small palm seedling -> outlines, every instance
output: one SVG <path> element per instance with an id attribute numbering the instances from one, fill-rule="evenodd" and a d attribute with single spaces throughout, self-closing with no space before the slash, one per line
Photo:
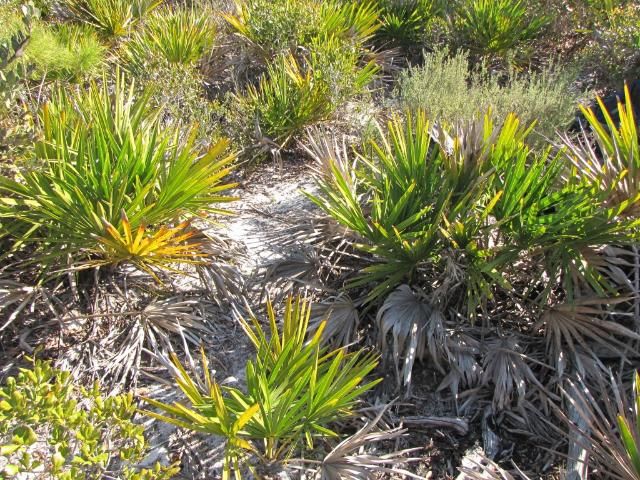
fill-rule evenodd
<path id="1" fill-rule="evenodd" d="M 99 32 L 108 37 L 117 37 L 125 35 L 130 31 L 131 27 L 149 12 L 161 4 L 161 0 L 65 0 L 65 5 L 78 20 L 89 24 L 95 27 Z"/>
<path id="2" fill-rule="evenodd" d="M 472 51 L 481 55 L 504 56 L 508 51 L 521 45 L 525 42 L 538 36 L 548 22 L 548 18 L 540 15 L 534 16 L 528 11 L 526 3 L 522 0 L 470 0 L 457 2 L 453 23 L 453 27 L 459 36 L 461 43 Z"/>
<path id="3" fill-rule="evenodd" d="M 132 38 L 124 47 L 123 61 L 129 68 L 142 69 L 150 62 L 162 60 L 172 64 L 190 65 L 198 61 L 213 44 L 215 30 L 213 25 L 206 13 L 194 10 L 178 9 L 163 9 L 156 12 L 147 19 L 143 28 L 135 33 Z"/>
<path id="4" fill-rule="evenodd" d="M 106 81 L 100 86 L 92 82 L 87 92 L 74 95 L 58 92 L 41 113 L 44 139 L 34 147 L 41 166 L 23 171 L 18 182 L 3 177 L 0 183 L 0 217 L 13 239 L 15 248 L 28 244 L 36 249 L 34 260 L 54 270 L 71 259 L 72 267 L 84 268 L 97 264 L 114 264 L 126 259 L 139 266 L 165 266 L 174 261 L 197 261 L 203 251 L 181 222 L 208 213 L 225 213 L 215 205 L 232 199 L 220 193 L 234 186 L 222 182 L 236 156 L 225 154 L 228 142 L 221 140 L 202 156 L 196 151 L 194 131 L 182 139 L 179 132 L 167 132 L 160 124 L 159 111 L 147 108 L 148 91 L 136 96 L 132 85 L 119 76 L 112 94 Z M 206 238 L 199 234 L 198 242 Z"/>
<path id="5" fill-rule="evenodd" d="M 190 405 L 179 403 L 167 404 L 147 398 L 149 404 L 159 409 L 163 413 L 144 412 L 151 416 L 187 429 L 223 437 L 227 440 L 223 479 L 230 478 L 232 470 L 239 479 L 241 463 L 248 455 L 254 455 L 266 462 L 285 461 L 301 448 L 313 448 L 315 440 L 337 438 L 338 434 L 330 428 L 330 422 L 349 416 L 359 396 L 374 386 L 378 381 L 364 382 L 364 378 L 376 367 L 377 359 L 373 353 L 348 353 L 343 349 L 331 351 L 321 345 L 323 325 L 310 337 L 306 334 L 311 311 L 306 301 L 289 297 L 284 311 L 282 327 L 278 327 L 275 312 L 269 302 L 267 306 L 270 339 L 254 316 L 250 322 L 240 319 L 241 324 L 256 350 L 256 357 L 246 363 L 246 392 L 230 387 L 219 385 L 209 374 L 206 356 L 202 351 L 203 381 L 191 378 L 174 355 L 173 362 L 176 372 L 176 381 Z"/>
<path id="6" fill-rule="evenodd" d="M 135 466 L 143 461 L 149 451 L 144 434 L 144 427 L 133 421 L 136 409 L 132 393 L 108 397 L 104 397 L 97 382 L 89 389 L 74 386 L 74 382 L 69 372 L 53 368 L 49 362 L 34 360 L 31 368 L 21 370 L 17 376 L 8 378 L 5 385 L 0 388 L 0 477 L 5 478 L 19 478 L 23 476 L 41 477 L 45 472 L 47 478 L 62 480 L 68 479 L 87 480 L 102 477 L 106 475 L 129 480 L 169 480 L 179 471 L 177 465 L 162 466 L 158 463 L 149 470 Z"/>

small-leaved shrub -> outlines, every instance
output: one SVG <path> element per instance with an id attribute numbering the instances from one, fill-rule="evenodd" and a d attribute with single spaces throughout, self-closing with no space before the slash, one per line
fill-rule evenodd
<path id="1" fill-rule="evenodd" d="M 236 3 L 236 14 L 225 14 L 225 19 L 236 33 L 253 47 L 262 52 L 267 58 L 294 50 L 300 45 L 304 45 L 315 35 L 319 20 L 319 8 L 318 3 L 312 0 L 243 0 Z"/>
<path id="2" fill-rule="evenodd" d="M 313 449 L 317 439 L 328 440 L 339 438 L 338 433 L 332 429 L 331 422 L 347 418 L 361 395 L 379 382 L 364 380 L 378 363 L 374 353 L 348 352 L 344 349 L 330 350 L 322 345 L 323 322 L 311 338 L 307 333 L 310 315 L 309 303 L 299 298 L 289 298 L 284 311 L 282 327 L 278 327 L 275 313 L 270 303 L 267 304 L 269 332 L 265 332 L 259 321 L 253 317 L 250 322 L 240 321 L 257 354 L 246 365 L 246 391 L 219 384 L 210 374 L 207 359 L 203 349 L 202 356 L 203 379 L 193 379 L 174 356 L 177 385 L 188 400 L 188 404 L 177 403 L 167 404 L 147 398 L 148 403 L 163 413 L 144 412 L 153 417 L 187 429 L 226 438 L 226 446 L 223 479 L 229 479 L 233 470 L 238 477 L 244 459 L 253 455 L 266 462 L 285 461 L 303 448 Z"/>
<path id="3" fill-rule="evenodd" d="M 595 25 L 592 37 L 582 54 L 580 59 L 584 66 L 585 73 L 592 73 L 594 85 L 620 90 L 623 80 L 632 81 L 640 78 L 640 5 L 631 2 L 627 5 L 613 8 L 609 15 L 605 16 Z"/>
<path id="4" fill-rule="evenodd" d="M 311 43 L 320 39 L 328 39 L 335 36 L 347 44 L 360 46 L 373 35 L 380 26 L 378 19 L 379 11 L 374 1 L 355 2 L 342 2 L 338 0 L 319 2 L 312 0 L 278 0 L 274 1 L 256 0 L 243 0 L 238 3 L 236 15 L 225 15 L 225 18 L 235 33 L 256 50 L 261 51 L 266 59 L 288 53 L 295 53 L 300 49 L 308 48 Z"/>
<path id="5" fill-rule="evenodd" d="M 449 57 L 445 49 L 426 55 L 424 65 L 405 70 L 401 75 L 397 93 L 404 108 L 424 110 L 435 121 L 451 124 L 460 121 L 470 121 L 479 114 L 484 114 L 490 107 L 494 119 L 504 119 L 508 113 L 513 112 L 527 124 L 537 121 L 536 131 L 548 137 L 554 136 L 556 130 L 565 128 L 572 120 L 576 103 L 579 95 L 572 86 L 574 76 L 570 70 L 550 69 L 521 78 L 512 70 L 505 79 L 492 74 L 483 63 L 471 70 L 468 55 L 462 52 Z"/>
<path id="6" fill-rule="evenodd" d="M 210 143 L 221 137 L 221 126 L 219 120 L 221 107 L 219 103 L 208 100 L 205 88 L 205 77 L 198 69 L 188 65 L 160 62 L 149 65 L 143 70 L 135 70 L 135 77 L 139 85 L 151 92 L 149 100 L 149 108 L 162 110 L 161 123 L 168 128 L 175 128 L 181 124 L 197 126 L 198 134 L 198 141 Z"/>
<path id="7" fill-rule="evenodd" d="M 179 472 L 177 465 L 163 466 L 157 462 L 151 469 L 138 467 L 148 452 L 143 426 L 133 422 L 136 408 L 132 393 L 108 397 L 102 396 L 98 382 L 90 389 L 74 386 L 74 380 L 68 372 L 53 368 L 49 362 L 34 360 L 32 368 L 22 369 L 16 377 L 9 377 L 4 386 L 0 388 L 0 477 L 5 478 L 42 478 L 61 480 L 89 480 L 107 476 L 130 480 L 167 480 Z"/>

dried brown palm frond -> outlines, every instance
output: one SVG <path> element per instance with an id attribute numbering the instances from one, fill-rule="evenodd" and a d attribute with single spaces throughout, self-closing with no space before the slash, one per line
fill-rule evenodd
<path id="1" fill-rule="evenodd" d="M 200 301 L 195 299 L 180 300 L 179 298 L 174 297 L 164 299 L 157 299 L 149 303 L 140 314 L 140 318 L 146 330 L 146 334 L 154 349 L 157 344 L 157 339 L 162 338 L 166 344 L 169 340 L 169 336 L 173 335 L 182 337 L 194 346 L 200 345 L 202 335 L 211 332 L 202 316 L 196 313 L 200 305 Z"/>
<path id="2" fill-rule="evenodd" d="M 565 397 L 577 414 L 580 422 L 572 421 L 559 407 L 557 413 L 569 426 L 579 446 L 585 449 L 588 456 L 587 462 L 594 466 L 608 478 L 623 480 L 640 480 L 640 458 L 637 451 L 640 446 L 640 380 L 636 372 L 632 393 L 628 389 L 631 382 L 624 382 L 619 379 L 615 379 L 611 371 L 605 373 L 601 371 L 598 375 L 592 375 L 589 387 L 584 380 L 569 381 L 563 391 Z"/>
<path id="3" fill-rule="evenodd" d="M 558 376 L 562 376 L 568 361 L 572 361 L 581 375 L 587 375 L 585 367 L 576 353 L 578 349 L 592 356 L 596 356 L 594 349 L 603 349 L 624 359 L 631 354 L 637 354 L 630 340 L 640 340 L 640 335 L 613 320 L 607 320 L 606 317 L 623 314 L 605 310 L 605 306 L 625 302 L 630 298 L 606 298 L 588 297 L 575 300 L 571 303 L 560 304 L 547 308 L 538 322 L 534 325 L 534 329 L 544 328 L 546 342 L 547 354 L 557 371 Z"/>
<path id="4" fill-rule="evenodd" d="M 332 218 L 313 210 L 300 210 L 289 213 L 285 218 L 278 219 L 281 224 L 281 228 L 275 228 L 265 234 L 263 240 L 270 250 L 280 253 L 284 256 L 293 249 L 313 248 L 333 274 L 339 275 L 342 270 L 351 270 L 362 267 L 362 263 L 367 259 L 353 248 L 353 244 L 358 240 L 353 233 L 339 224 Z"/>
<path id="5" fill-rule="evenodd" d="M 467 170 L 480 167 L 487 161 L 490 151 L 490 147 L 499 133 L 498 129 L 494 130 L 489 137 L 485 140 L 485 133 L 484 129 L 485 121 L 491 121 L 487 118 L 477 118 L 473 121 L 470 121 L 450 127 L 442 124 L 434 124 L 431 130 L 431 134 L 440 147 L 447 156 L 451 168 L 457 168 L 463 170 Z"/>
<path id="6" fill-rule="evenodd" d="M 514 465 L 514 471 L 507 471 L 492 460 L 481 454 L 477 453 L 472 457 L 466 457 L 463 462 L 466 460 L 467 465 L 457 468 L 462 473 L 456 480 L 530 480 L 530 478 L 521 471 L 518 467 Z"/>
<path id="7" fill-rule="evenodd" d="M 24 310 L 28 307 L 32 313 L 35 307 L 35 302 L 43 295 L 44 291 L 42 287 L 25 285 L 25 284 L 9 279 L 2 279 L 0 282 L 0 312 L 3 316 L 0 325 L 0 332 L 4 331 L 8 327 L 9 327 Z"/>
<path id="8" fill-rule="evenodd" d="M 204 249 L 208 255 L 207 263 L 197 265 L 196 269 L 203 284 L 213 299 L 219 304 L 223 301 L 227 301 L 239 304 L 243 302 L 246 294 L 246 287 L 244 277 L 237 266 L 246 256 L 246 251 L 241 248 L 238 243 L 218 235 L 207 235 L 207 240 L 204 244 Z"/>
<path id="9" fill-rule="evenodd" d="M 270 284 L 272 296 L 286 294 L 295 286 L 306 285 L 318 289 L 332 290 L 332 286 L 338 286 L 341 278 L 348 276 L 361 267 L 367 259 L 355 251 L 353 245 L 355 238 L 333 220 L 326 216 L 306 211 L 290 214 L 281 221 L 282 228 L 274 228 L 263 237 L 264 244 L 269 246 L 272 258 L 260 266 L 258 278 L 263 284 Z"/>
<path id="10" fill-rule="evenodd" d="M 616 246 L 609 245 L 598 249 L 592 248 L 584 249 L 582 253 L 587 263 L 595 268 L 610 281 L 613 286 L 631 292 L 637 296 L 640 290 L 640 256 L 636 247 L 632 246 L 628 247 Z"/>
<path id="11" fill-rule="evenodd" d="M 139 306 L 145 298 L 129 299 L 120 292 L 116 294 L 103 292 L 97 313 L 83 317 L 94 321 L 95 335 L 100 335 L 98 349 L 95 341 L 89 342 L 94 370 L 102 372 L 102 380 L 116 389 L 130 381 L 135 383 L 142 364 L 143 351 L 147 350 L 158 354 L 162 354 L 172 350 L 172 341 L 177 339 L 187 350 L 190 346 L 199 346 L 203 337 L 212 334 L 199 300 L 174 297 L 168 298 L 156 298 L 148 301 L 144 307 Z M 135 295 L 130 291 L 126 291 L 130 298 Z"/>
<path id="12" fill-rule="evenodd" d="M 380 474 L 397 475 L 406 478 L 422 479 L 423 478 L 399 467 L 415 461 L 419 461 L 419 458 L 407 458 L 406 455 L 420 449 L 416 448 L 396 451 L 382 455 L 377 455 L 366 453 L 366 448 L 377 442 L 394 441 L 406 435 L 407 430 L 400 427 L 384 430 L 377 430 L 378 423 L 389 407 L 389 405 L 379 413 L 375 419 L 371 420 L 356 433 L 339 443 L 320 463 L 319 474 L 321 480 L 364 480 L 380 478 Z"/>
<path id="13" fill-rule="evenodd" d="M 300 142 L 301 146 L 315 162 L 315 172 L 326 180 L 330 180 L 334 178 L 332 170 L 337 169 L 345 180 L 352 191 L 355 192 L 356 188 L 355 166 L 356 160 L 351 161 L 349 158 L 349 151 L 346 136 L 342 137 L 341 141 L 338 140 L 334 133 L 320 127 L 309 127 L 306 132 L 306 142 Z"/>
<path id="14" fill-rule="evenodd" d="M 407 386 L 411 384 L 411 374 L 415 360 L 424 358 L 426 348 L 438 369 L 443 370 L 440 361 L 445 355 L 446 335 L 444 315 L 430 304 L 426 294 L 421 290 L 413 289 L 407 284 L 400 286 L 387 297 L 377 313 L 376 321 L 378 326 L 381 348 L 384 353 L 387 349 L 387 335 L 391 333 L 393 340 L 393 357 L 398 381 Z M 400 373 L 400 360 L 401 356 L 404 364 Z"/>
<path id="15" fill-rule="evenodd" d="M 447 353 L 450 370 L 444 378 L 438 387 L 438 392 L 448 387 L 454 396 L 458 396 L 460 385 L 464 388 L 472 388 L 480 384 L 482 379 L 482 369 L 477 360 L 480 353 L 480 343 L 475 339 L 469 335 L 458 332 L 448 336 L 446 340 L 447 344 Z"/>
<path id="16" fill-rule="evenodd" d="M 328 342 L 337 347 L 345 346 L 351 343 L 355 334 L 360 321 L 357 303 L 352 300 L 346 293 L 341 293 L 336 296 L 333 296 L 312 305 L 312 315 L 310 319 L 310 330 L 315 331 L 326 320 L 323 332 L 323 341 Z"/>
<path id="17" fill-rule="evenodd" d="M 539 446 L 543 445 L 552 446 L 565 442 L 565 438 L 564 434 L 560 434 L 549 421 L 552 414 L 555 403 L 560 400 L 560 397 L 547 391 L 546 392 L 534 391 L 528 391 L 524 399 L 518 407 L 502 412 L 500 416 L 500 428 L 502 432 L 507 432 L 511 435 L 529 439 L 533 443 Z"/>
<path id="18" fill-rule="evenodd" d="M 482 384 L 486 386 L 493 385 L 493 405 L 494 411 L 509 409 L 515 400 L 516 406 L 520 406 L 524 400 L 527 392 L 527 384 L 533 384 L 543 391 L 544 387 L 536 377 L 527 362 L 528 358 L 524 355 L 520 340 L 516 335 L 511 335 L 486 341 L 483 362 Z"/>
<path id="19" fill-rule="evenodd" d="M 272 299 L 279 299 L 292 292 L 297 288 L 309 288 L 323 290 L 323 260 L 315 249 L 305 246 L 299 246 L 299 248 L 292 248 L 285 256 L 273 259 L 261 265 L 262 272 L 259 278 L 265 287 L 263 291 L 263 295 L 269 294 Z"/>

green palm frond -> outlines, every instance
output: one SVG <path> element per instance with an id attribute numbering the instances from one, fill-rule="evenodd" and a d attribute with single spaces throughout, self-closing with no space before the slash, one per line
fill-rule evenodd
<path id="1" fill-rule="evenodd" d="M 21 171 L 18 181 L 0 178 L 0 218 L 11 220 L 9 229 L 16 249 L 27 242 L 39 248 L 34 259 L 52 267 L 65 261 L 70 254 L 75 266 L 89 265 L 96 259 L 103 263 L 116 263 L 122 259 L 117 249 L 99 247 L 105 243 L 97 239 L 107 225 L 115 232 L 123 232 L 125 218 L 132 232 L 144 225 L 157 227 L 210 213 L 226 213 L 218 205 L 234 199 L 222 193 L 235 185 L 223 183 L 235 158 L 235 154 L 226 154 L 228 142 L 222 139 L 201 156 L 196 148 L 195 129 L 183 139 L 178 132 L 165 131 L 160 125 L 159 112 L 147 107 L 148 94 L 135 95 L 132 84 L 119 77 L 112 94 L 105 80 L 101 86 L 91 82 L 86 93 L 71 95 L 60 92 L 42 109 L 43 140 L 36 144 L 35 151 L 41 162 L 40 167 Z M 117 241 L 117 234 L 106 237 Z"/>
<path id="2" fill-rule="evenodd" d="M 202 355 L 203 380 L 194 380 L 176 358 L 172 357 L 177 385 L 187 398 L 190 406 L 179 403 L 168 404 L 148 399 L 148 403 L 163 413 L 145 412 L 153 417 L 187 429 L 224 437 L 228 441 L 223 478 L 228 478 L 233 468 L 237 474 L 241 463 L 247 454 L 255 454 L 269 461 L 285 461 L 300 448 L 313 448 L 315 438 L 332 439 L 339 435 L 329 427 L 331 422 L 349 416 L 358 397 L 378 383 L 364 380 L 378 364 L 374 353 L 357 352 L 349 353 L 342 349 L 330 351 L 320 345 L 323 325 L 310 338 L 307 332 L 310 315 L 309 303 L 299 297 L 295 299 L 289 297 L 284 311 L 282 326 L 279 327 L 273 306 L 267 302 L 269 332 L 264 331 L 259 321 L 253 316 L 249 321 L 238 319 L 256 351 L 255 358 L 246 362 L 247 393 L 231 387 L 220 386 L 210 376 L 204 351 Z"/>

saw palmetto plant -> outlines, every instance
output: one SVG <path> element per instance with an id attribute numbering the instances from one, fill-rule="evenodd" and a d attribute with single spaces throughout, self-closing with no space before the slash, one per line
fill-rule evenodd
<path id="1" fill-rule="evenodd" d="M 344 349 L 330 350 L 321 346 L 323 325 L 310 338 L 307 331 L 311 311 L 308 303 L 299 297 L 295 299 L 290 297 L 285 306 L 281 328 L 271 304 L 267 304 L 269 332 L 266 332 L 254 316 L 248 322 L 240 318 L 241 325 L 256 350 L 255 357 L 246 363 L 246 391 L 218 384 L 209 373 L 206 355 L 202 353 L 203 380 L 192 377 L 173 356 L 177 384 L 188 400 L 187 404 L 179 403 L 167 404 L 147 398 L 149 404 L 159 409 L 161 413 L 146 411 L 148 415 L 190 430 L 224 437 L 227 443 L 223 478 L 230 478 L 232 473 L 239 479 L 243 461 L 248 456 L 256 456 L 264 462 L 285 461 L 302 448 L 312 448 L 318 438 L 330 439 L 340 437 L 330 426 L 330 422 L 349 416 L 359 396 L 374 386 L 378 382 L 365 379 L 377 364 L 377 356 L 370 352 L 348 352 Z"/>
<path id="2" fill-rule="evenodd" d="M 443 3 L 438 0 L 409 0 L 405 1 L 383 0 L 376 0 L 380 10 L 380 21 L 381 25 L 375 36 L 376 41 L 387 47 L 394 47 L 409 48 L 420 45 L 432 20 L 444 13 Z"/>
<path id="3" fill-rule="evenodd" d="M 174 260 L 194 260 L 200 250 L 193 245 L 192 257 L 188 247 L 193 234 L 177 231 L 170 226 L 206 213 L 225 213 L 217 205 L 232 199 L 220 193 L 234 186 L 222 182 L 236 156 L 226 153 L 228 143 L 222 139 L 202 156 L 197 152 L 194 133 L 184 136 L 161 128 L 157 111 L 148 109 L 146 93 L 135 95 L 133 86 L 120 77 L 112 94 L 105 80 L 102 86 L 92 83 L 85 94 L 58 93 L 42 111 L 44 138 L 34 147 L 40 166 L 22 171 L 18 182 L 3 177 L 0 184 L 1 197 L 0 218 L 12 237 L 16 249 L 26 243 L 37 247 L 35 259 L 53 268 L 67 262 L 70 254 L 73 267 L 89 266 L 96 261 L 103 264 L 119 262 L 127 258 L 137 263 L 167 264 Z"/>
<path id="4" fill-rule="evenodd" d="M 453 27 L 462 44 L 476 53 L 483 55 L 504 55 L 510 50 L 536 37 L 549 22 L 549 18 L 543 15 L 536 15 L 528 10 L 527 3 L 522 0 L 470 0 L 456 2 L 455 14 L 453 18 Z"/>
<path id="5" fill-rule="evenodd" d="M 373 141 L 369 150 L 359 154 L 359 167 L 345 171 L 344 164 L 339 168 L 334 164 L 332 178 L 322 177 L 317 181 L 322 194 L 309 196 L 322 209 L 340 223 L 360 236 L 362 241 L 357 247 L 379 259 L 377 263 L 364 269 L 361 276 L 353 285 L 374 284 L 368 299 L 373 299 L 407 281 L 415 281 L 423 268 L 440 263 L 445 248 L 453 248 L 465 252 L 468 258 L 483 258 L 484 262 L 470 262 L 460 268 L 480 267 L 478 282 L 486 275 L 491 276 L 496 269 L 487 259 L 486 242 L 477 241 L 486 235 L 489 217 L 499 198 L 498 192 L 491 193 L 493 186 L 489 173 L 496 171 L 489 160 L 482 160 L 484 153 L 498 152 L 508 136 L 497 135 L 487 116 L 483 127 L 478 130 L 480 137 L 478 150 L 471 155 L 466 153 L 468 141 L 461 137 L 437 136 L 443 143 L 433 141 L 431 124 L 421 112 L 403 121 L 397 118 L 388 124 L 388 134 L 380 128 L 379 141 Z M 474 299 L 472 303 L 481 304 L 481 299 Z"/>
<path id="6" fill-rule="evenodd" d="M 213 44 L 215 36 L 215 29 L 211 20 L 205 12 L 198 12 L 192 9 L 162 9 L 155 12 L 147 19 L 143 28 L 135 32 L 123 48 L 122 60 L 129 68 L 137 71 L 142 70 L 151 62 L 163 60 L 171 64 L 178 64 L 189 65 L 198 61 Z"/>
<path id="7" fill-rule="evenodd" d="M 267 72 L 261 79 L 258 87 L 250 85 L 245 96 L 237 98 L 250 115 L 254 116 L 262 134 L 267 136 L 271 140 L 282 146 L 287 145 L 294 135 L 302 131 L 306 127 L 312 124 L 325 119 L 334 111 L 335 107 L 331 102 L 331 94 L 329 86 L 326 82 L 318 78 L 310 68 L 300 64 L 293 55 L 287 55 L 276 60 L 267 68 Z"/>
<path id="8" fill-rule="evenodd" d="M 133 1 L 123 0 L 65 0 L 63 3 L 79 21 L 88 23 L 93 26 L 104 35 L 110 37 L 117 37 L 126 35 L 135 24 L 149 12 L 156 8 L 161 4 L 161 0 L 137 0 Z"/>
<path id="9" fill-rule="evenodd" d="M 325 212 L 354 235 L 353 248 L 369 255 L 370 263 L 363 262 L 359 273 L 347 280 L 347 287 L 367 296 L 366 302 L 382 307 L 377 315 L 381 338 L 392 337 L 395 364 L 400 377 L 408 384 L 414 360 L 423 356 L 428 346 L 432 362 L 449 361 L 455 371 L 457 362 L 480 370 L 478 359 L 448 347 L 446 323 L 473 323 L 479 318 L 491 323 L 487 313 L 497 298 L 513 298 L 521 307 L 522 320 L 534 317 L 535 333 L 546 335 L 548 362 L 562 373 L 567 362 L 579 362 L 578 350 L 590 352 L 605 345 L 614 349 L 637 335 L 617 316 L 610 316 L 615 305 L 627 301 L 605 274 L 598 251 L 605 245 L 632 243 L 637 236 L 637 220 L 626 213 L 633 204 L 628 198 L 614 205 L 607 201 L 607 196 L 588 177 L 567 166 L 563 153 L 533 151 L 525 142 L 533 126 L 522 126 L 513 113 L 494 126 L 491 113 L 473 123 L 450 127 L 439 125 L 431 126 L 422 112 L 395 119 L 368 145 L 356 152 L 357 163 L 349 159 L 349 152 L 320 138 L 309 149 L 322 164 L 317 180 L 319 193 L 308 196 Z M 508 408 L 513 398 L 524 396 L 514 386 L 537 380 L 521 353 L 505 354 L 511 347 L 484 353 L 483 377 L 486 384 L 497 390 L 495 409 Z M 522 267 L 538 273 L 540 281 L 522 283 Z M 462 372 L 447 379 L 443 385 L 467 383 L 469 376 Z M 590 302 L 599 297 L 599 307 Z M 628 350 L 617 350 L 623 357 Z"/>
<path id="10" fill-rule="evenodd" d="M 581 106 L 581 111 L 589 126 L 588 131 L 583 131 L 580 139 L 576 142 L 565 135 L 563 138 L 568 158 L 587 181 L 606 195 L 608 204 L 615 206 L 627 202 L 632 203 L 622 214 L 636 216 L 640 213 L 640 144 L 635 115 L 629 88 L 625 84 L 625 100 L 618 102 L 617 111 L 619 118 L 618 125 L 599 97 L 597 101 L 605 122 L 600 121 L 593 109 Z"/>
<path id="11" fill-rule="evenodd" d="M 184 221 L 175 226 L 162 225 L 159 229 L 151 234 L 147 233 L 147 228 L 142 222 L 134 233 L 124 210 L 121 219 L 122 232 L 105 220 L 104 235 L 97 237 L 98 246 L 95 252 L 99 259 L 92 264 L 114 264 L 129 262 L 160 280 L 152 269 L 157 268 L 168 270 L 172 269 L 172 265 L 189 263 L 194 264 L 203 264 L 207 256 L 204 246 L 205 238 L 201 232 L 189 227 L 189 221 Z"/>

